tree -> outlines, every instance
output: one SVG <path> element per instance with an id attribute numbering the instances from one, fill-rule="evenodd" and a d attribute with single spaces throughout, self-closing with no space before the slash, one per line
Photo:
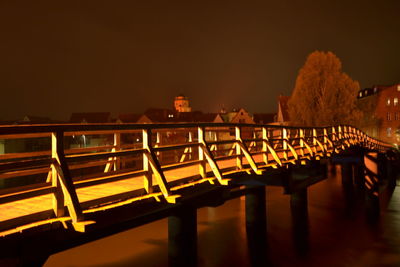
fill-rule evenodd
<path id="1" fill-rule="evenodd" d="M 290 120 L 292 125 L 313 126 L 323 126 L 345 124 L 356 125 L 356 122 L 360 120 L 362 116 L 362 112 L 356 107 L 357 95 L 360 88 L 358 82 L 353 80 L 341 70 L 341 61 L 334 53 L 315 51 L 308 56 L 304 66 L 300 69 L 293 92 L 288 102 L 288 109 Z"/>

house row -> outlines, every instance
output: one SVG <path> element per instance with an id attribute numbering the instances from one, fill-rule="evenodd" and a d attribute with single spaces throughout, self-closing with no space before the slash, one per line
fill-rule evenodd
<path id="1" fill-rule="evenodd" d="M 111 112 L 96 112 L 74 113 L 71 114 L 69 121 L 65 122 L 51 120 L 50 118 L 25 115 L 21 120 L 5 122 L 1 124 L 15 124 L 22 125 L 26 124 L 79 123 L 83 124 L 98 123 L 135 123 L 139 124 L 162 123 L 235 123 L 258 124 L 277 124 L 277 113 L 257 113 L 252 115 L 243 108 L 233 110 L 229 112 L 223 109 L 218 113 L 204 113 L 200 111 L 192 111 L 188 98 L 183 95 L 179 95 L 174 99 L 173 108 L 169 109 L 161 108 L 151 108 L 146 110 L 143 114 L 127 113 L 120 114 L 115 118 L 113 118 Z M 0 140 L 0 154 L 8 153 L 36 151 L 49 149 L 49 140 L 45 138 L 39 139 L 34 140 L 22 140 L 18 139 Z M 109 137 L 101 136 L 87 136 L 86 135 L 69 137 L 66 141 L 71 148 L 76 147 L 99 146 L 108 144 L 114 142 Z M 172 140 L 176 141 L 180 138 L 173 130 L 157 135 L 158 142 L 166 143 Z M 141 135 L 133 136 L 134 135 L 120 137 L 127 143 L 141 143 Z M 223 133 L 207 133 L 214 136 L 207 136 L 208 139 L 213 140 L 220 138 L 224 138 Z M 227 135 L 233 135 L 235 131 L 231 131 Z"/>
<path id="2" fill-rule="evenodd" d="M 277 113 L 257 113 L 253 115 L 249 114 L 244 108 L 236 109 L 229 112 L 223 109 L 218 113 L 204 113 L 200 111 L 192 111 L 188 98 L 183 95 L 180 95 L 175 98 L 173 108 L 172 109 L 158 108 L 148 108 L 143 114 L 129 113 L 124 113 L 120 114 L 115 118 L 113 118 L 111 112 L 94 112 L 72 113 L 68 122 L 56 121 L 45 117 L 30 116 L 28 115 L 20 120 L 3 122 L 0 124 L 41 124 L 64 123 L 136 123 L 140 124 L 153 123 L 194 123 L 198 122 L 209 123 L 232 123 L 265 124 L 277 123 Z"/>

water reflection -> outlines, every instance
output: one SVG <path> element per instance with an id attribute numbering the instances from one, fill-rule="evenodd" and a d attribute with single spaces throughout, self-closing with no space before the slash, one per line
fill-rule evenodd
<path id="1" fill-rule="evenodd" d="M 356 187 L 348 188 L 342 186 L 340 173 L 308 188 L 308 215 L 296 219 L 292 217 L 289 195 L 283 195 L 283 189 L 276 187 L 267 187 L 267 226 L 266 239 L 259 229 L 246 229 L 245 216 L 245 203 L 244 198 L 232 200 L 217 208 L 205 208 L 198 210 L 198 266 L 343 266 L 400 266 L 400 191 L 398 186 L 394 193 L 387 208 L 383 209 L 381 219 L 374 224 L 369 224 L 365 217 L 364 193 Z M 168 266 L 167 221 L 165 219 L 54 255 L 49 259 L 45 266 Z"/>

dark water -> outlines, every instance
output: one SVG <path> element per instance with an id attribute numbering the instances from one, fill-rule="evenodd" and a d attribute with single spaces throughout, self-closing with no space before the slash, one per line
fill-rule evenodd
<path id="1" fill-rule="evenodd" d="M 386 201 L 379 222 L 371 223 L 366 220 L 362 193 L 355 191 L 354 197 L 346 197 L 341 184 L 340 174 L 310 187 L 308 195 L 309 207 L 308 231 L 303 229 L 301 235 L 293 236 L 289 196 L 282 194 L 282 189 L 277 187 L 267 187 L 267 245 L 261 249 L 264 265 L 273 266 L 400 266 L 400 187 L 396 188 L 391 198 Z M 45 266 L 164 266 L 168 265 L 167 220 L 165 219 L 60 253 L 50 257 Z M 249 252 L 244 219 L 244 198 L 232 200 L 217 208 L 205 208 L 198 210 L 198 244 L 199 266 L 251 266 L 251 259 L 255 254 Z"/>

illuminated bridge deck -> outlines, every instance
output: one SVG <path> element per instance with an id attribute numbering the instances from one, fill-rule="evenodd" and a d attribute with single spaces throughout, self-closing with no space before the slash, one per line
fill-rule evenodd
<path id="1" fill-rule="evenodd" d="M 104 184 L 95 185 L 77 189 L 77 195 L 80 203 L 84 204 L 94 200 L 101 199 L 115 195 L 118 195 L 129 192 L 138 191 L 144 188 L 143 185 L 144 175 L 140 175 L 120 181 L 111 182 Z M 45 211 L 52 211 L 52 194 L 47 194 L 45 195 L 39 196 L 7 203 L 0 205 L 0 220 L 2 222 L 20 217 L 29 215 Z M 198 173 L 199 166 L 190 166 L 164 172 L 168 182 L 180 180 L 191 177 L 189 175 Z M 229 169 L 236 166 L 235 160 L 226 160 L 218 164 L 223 174 L 223 169 Z M 258 155 L 255 159 L 257 163 L 261 163 L 262 157 Z M 206 165 L 207 172 L 211 172 L 211 168 Z M 153 185 L 157 185 L 157 181 L 154 181 Z M 247 164 L 246 159 L 242 163 Z"/>
<path id="2" fill-rule="evenodd" d="M 389 150 L 390 146 L 367 136 L 358 129 L 348 126 L 340 126 L 320 128 L 299 128 L 268 125 L 224 124 L 211 124 L 142 125 L 132 124 L 72 125 L 0 126 L 0 135 L 5 144 L 25 144 L 25 152 L 0 154 L 0 235 L 4 237 L 30 229 L 42 224 L 50 224 L 56 222 L 70 222 L 77 231 L 85 231 L 85 225 L 96 223 L 96 220 L 86 221 L 86 214 L 148 199 L 174 204 L 186 197 L 183 188 L 194 187 L 204 183 L 219 186 L 231 186 L 235 184 L 238 174 L 245 174 L 249 177 L 265 176 L 274 169 L 286 169 L 290 166 L 303 165 L 311 161 L 326 158 L 352 147 L 357 146 L 372 150 L 382 151 Z"/>

